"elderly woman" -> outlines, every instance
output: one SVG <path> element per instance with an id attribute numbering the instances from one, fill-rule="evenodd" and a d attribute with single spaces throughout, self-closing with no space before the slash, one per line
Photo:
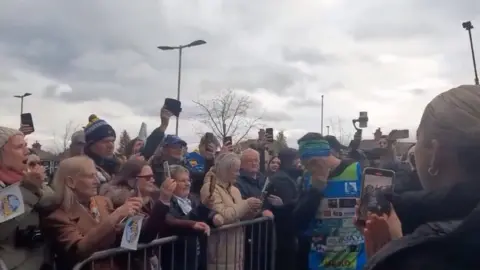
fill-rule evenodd
<path id="1" fill-rule="evenodd" d="M 262 206 L 262 200 L 253 197 L 243 200 L 239 190 L 234 185 L 239 174 L 240 166 L 240 159 L 238 155 L 232 152 L 222 153 L 216 158 L 214 167 L 207 173 L 204 184 L 200 192 L 202 201 L 205 202 L 212 198 L 211 208 L 223 217 L 225 224 L 230 224 L 238 222 L 242 220 L 255 217 L 259 212 Z M 207 261 L 208 259 L 208 269 L 242 270 L 244 261 L 243 250 L 244 252 L 244 238 L 243 229 L 239 227 L 228 231 L 224 233 L 218 233 L 211 236 L 208 242 Z"/>
<path id="2" fill-rule="evenodd" d="M 53 198 L 51 189 L 44 186 L 44 169 L 36 164 L 31 166 L 27 170 L 28 151 L 27 144 L 22 133 L 17 130 L 0 126 L 0 192 L 10 186 L 19 184 L 22 195 L 25 212 L 17 217 L 3 221 L 0 225 L 0 257 L 4 262 L 7 269 L 37 270 L 47 262 L 45 246 L 39 231 L 39 214 L 49 210 L 48 208 L 53 205 Z"/>
<path id="3" fill-rule="evenodd" d="M 58 197 L 59 207 L 52 213 L 44 218 L 44 231 L 48 238 L 53 240 L 53 246 L 59 258 L 58 265 L 59 269 L 69 269 L 74 264 L 101 250 L 118 247 L 123 229 L 123 220 L 128 217 L 139 213 L 144 204 L 142 198 L 137 196 L 129 198 L 120 206 L 114 210 L 112 203 L 107 197 L 97 195 L 98 186 L 97 171 L 94 162 L 86 156 L 78 156 L 63 160 L 60 164 L 52 184 Z M 169 201 L 161 201 L 164 197 L 154 203 L 152 214 L 143 221 L 140 237 L 140 242 L 152 240 L 158 232 L 158 224 L 162 224 Z M 112 263 L 107 260 L 95 263 L 95 269 L 122 269 L 125 264 L 117 261 Z"/>
<path id="4" fill-rule="evenodd" d="M 440 94 L 426 106 L 417 131 L 417 143 L 415 149 L 416 168 L 424 191 L 405 192 L 399 196 L 392 196 L 391 200 L 395 211 L 383 217 L 371 216 L 365 232 L 366 249 L 376 252 L 364 269 L 375 270 L 386 269 L 390 270 L 445 269 L 479 269 L 478 257 L 476 253 L 480 247 L 480 183 L 479 179 L 480 171 L 480 86 L 463 85 Z M 391 242 L 384 246 L 381 244 L 401 236 L 401 225 L 407 221 L 416 228 L 411 234 L 405 235 L 399 240 Z"/>

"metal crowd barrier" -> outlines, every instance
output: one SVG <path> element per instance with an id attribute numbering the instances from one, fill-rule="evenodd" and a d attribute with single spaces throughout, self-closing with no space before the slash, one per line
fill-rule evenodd
<path id="1" fill-rule="evenodd" d="M 0 260 L 0 270 L 8 270 L 8 269 L 5 263 L 1 258 Z"/>
<path id="2" fill-rule="evenodd" d="M 143 270 L 261 270 L 270 270 L 274 269 L 276 239 L 273 219 L 264 217 L 223 226 L 212 230 L 210 236 L 199 236 L 198 234 L 174 236 L 157 239 L 147 244 L 140 244 L 136 251 L 120 248 L 115 248 L 97 252 L 81 262 L 76 264 L 73 270 L 98 269 L 105 270 L 108 264 L 110 269 Z"/>

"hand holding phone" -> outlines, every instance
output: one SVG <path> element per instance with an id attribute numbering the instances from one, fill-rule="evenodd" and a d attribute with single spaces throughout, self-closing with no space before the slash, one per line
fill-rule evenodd
<path id="1" fill-rule="evenodd" d="M 165 179 L 171 178 L 170 166 L 169 165 L 168 161 L 165 161 L 163 164 L 164 173 L 165 175 Z"/>
<path id="2" fill-rule="evenodd" d="M 368 167 L 364 169 L 363 176 L 360 202 L 359 207 L 359 215 L 357 219 L 363 221 L 367 220 L 367 213 L 371 212 L 380 216 L 384 214 L 389 215 L 391 210 L 390 202 L 385 198 L 385 191 L 392 188 L 395 175 L 395 171 L 373 168 Z"/>
<path id="3" fill-rule="evenodd" d="M 21 115 L 21 124 L 20 131 L 25 134 L 23 135 L 28 135 L 34 132 L 35 128 L 34 130 L 33 119 L 31 113 L 24 113 L 22 114 Z"/>
<path id="4" fill-rule="evenodd" d="M 226 136 L 225 138 L 224 136 L 223 142 L 223 146 L 228 148 L 229 151 L 233 151 L 233 145 L 232 136 Z"/>

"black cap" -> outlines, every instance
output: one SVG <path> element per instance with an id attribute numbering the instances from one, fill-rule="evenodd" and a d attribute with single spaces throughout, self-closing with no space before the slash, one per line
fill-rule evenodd
<path id="1" fill-rule="evenodd" d="M 330 135 L 326 135 L 328 136 L 325 136 L 325 140 L 329 143 L 331 149 L 335 150 L 336 152 L 340 152 L 340 151 L 348 148 L 340 143 L 335 136 Z"/>

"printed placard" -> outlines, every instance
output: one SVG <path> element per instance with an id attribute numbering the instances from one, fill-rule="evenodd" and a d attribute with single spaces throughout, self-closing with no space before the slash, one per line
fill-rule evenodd
<path id="1" fill-rule="evenodd" d="M 130 217 L 129 217 L 125 223 L 125 227 L 124 227 L 122 239 L 121 243 L 121 247 L 132 250 L 137 250 L 139 238 L 141 230 L 144 217 L 143 215 L 138 215 Z"/>
<path id="2" fill-rule="evenodd" d="M 4 222 L 19 216 L 25 212 L 24 200 L 21 192 L 19 184 L 14 184 L 0 190 L 0 207 L 1 211 L 0 214 L 0 223 Z"/>

